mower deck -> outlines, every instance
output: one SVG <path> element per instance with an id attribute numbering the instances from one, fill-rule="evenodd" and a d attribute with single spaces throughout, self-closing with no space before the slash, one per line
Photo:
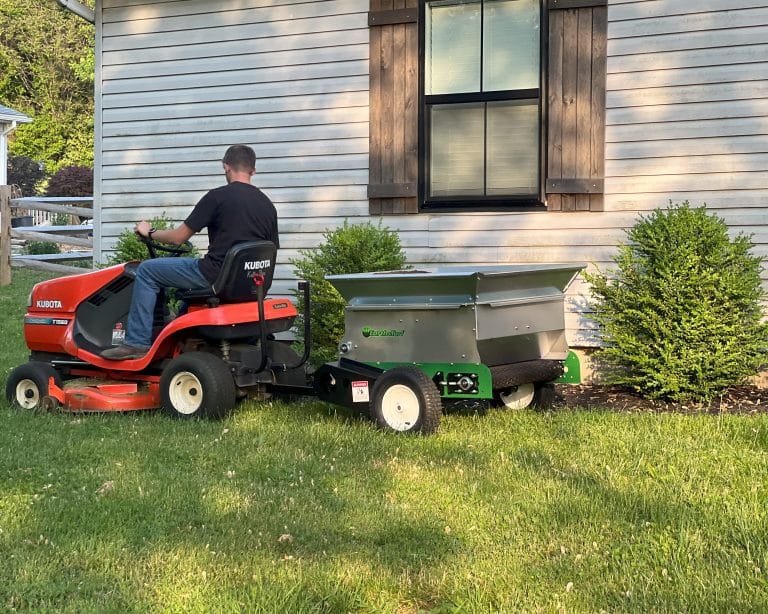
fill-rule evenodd
<path id="1" fill-rule="evenodd" d="M 158 382 L 145 382 L 141 384 L 134 382 L 109 383 L 109 382 L 88 384 L 82 382 L 58 387 L 51 377 L 49 381 L 48 396 L 58 404 L 64 411 L 83 412 L 118 412 L 144 410 L 158 408 L 161 402 Z"/>

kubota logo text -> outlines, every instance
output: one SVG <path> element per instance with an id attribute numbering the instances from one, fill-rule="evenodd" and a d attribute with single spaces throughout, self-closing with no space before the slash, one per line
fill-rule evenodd
<path id="1" fill-rule="evenodd" d="M 40 309 L 62 309 L 62 302 L 59 300 L 36 300 L 36 307 Z"/>
<path id="2" fill-rule="evenodd" d="M 248 271 L 251 270 L 262 270 L 271 267 L 271 260 L 267 259 L 266 260 L 254 261 L 248 261 L 244 263 L 244 270 Z"/>

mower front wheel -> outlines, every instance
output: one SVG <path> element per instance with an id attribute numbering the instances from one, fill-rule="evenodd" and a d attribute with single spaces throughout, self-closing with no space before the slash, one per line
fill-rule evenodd
<path id="1" fill-rule="evenodd" d="M 8 377 L 6 384 L 6 397 L 9 402 L 23 409 L 34 410 L 50 406 L 50 399 L 48 399 L 50 378 L 52 377 L 56 386 L 61 387 L 62 381 L 60 374 L 48 363 L 37 361 L 31 361 L 15 368 Z"/>
<path id="2" fill-rule="evenodd" d="M 372 417 L 380 428 L 399 432 L 430 434 L 438 429 L 442 412 L 442 404 L 439 392 L 433 381 L 428 378 L 421 370 L 411 367 L 397 367 L 384 372 L 376 381 L 372 390 L 371 411 Z"/>
<path id="3" fill-rule="evenodd" d="M 224 362 L 215 355 L 202 352 L 189 352 L 181 355 L 171 361 L 162 372 L 160 383 L 160 392 L 162 408 L 165 413 L 172 417 L 180 419 L 210 418 L 220 418 L 230 411 L 236 404 L 236 388 L 232 375 Z"/>

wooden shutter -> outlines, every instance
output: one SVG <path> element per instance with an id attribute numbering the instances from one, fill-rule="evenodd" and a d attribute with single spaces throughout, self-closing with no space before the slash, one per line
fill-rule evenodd
<path id="1" fill-rule="evenodd" d="M 368 18 L 370 33 L 370 128 L 368 197 L 371 215 L 418 213 L 417 189 L 418 173 L 418 0 L 371 0 Z"/>
<path id="2" fill-rule="evenodd" d="M 549 210 L 557 211 L 603 211 L 605 96 L 607 13 L 606 0 L 548 0 L 549 16 L 548 113 L 547 176 L 545 186 Z"/>

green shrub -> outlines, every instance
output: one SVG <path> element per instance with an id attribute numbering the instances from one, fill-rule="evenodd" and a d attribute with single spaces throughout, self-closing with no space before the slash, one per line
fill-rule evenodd
<path id="1" fill-rule="evenodd" d="M 605 346 L 598 353 L 608 382 L 629 387 L 648 398 L 665 398 L 677 401 L 706 401 L 730 386 L 738 384 L 757 372 L 763 363 L 767 346 L 768 328 L 762 321 L 761 258 L 751 255 L 753 245 L 750 237 L 742 235 L 729 239 L 726 223 L 717 216 L 708 214 L 705 208 L 692 208 L 686 203 L 642 217 L 628 232 L 628 243 L 620 245 L 614 260 L 617 270 L 585 275 L 592 286 L 595 320 L 600 324 Z"/>
<path id="2" fill-rule="evenodd" d="M 75 216 L 68 214 L 59 212 L 54 215 L 52 221 L 52 225 L 55 226 L 68 225 L 74 223 L 79 223 L 79 216 Z M 78 219 L 74 220 L 75 217 Z"/>
<path id="3" fill-rule="evenodd" d="M 48 241 L 27 241 L 22 248 L 22 254 L 27 255 L 57 254 L 61 252 L 57 243 Z"/>
<path id="4" fill-rule="evenodd" d="M 324 275 L 357 273 L 375 271 L 398 270 L 404 268 L 406 260 L 397 233 L 370 223 L 360 224 L 349 224 L 346 220 L 341 228 L 324 232 L 324 241 L 315 249 L 300 250 L 301 258 L 291 260 L 296 276 L 311 282 L 312 363 L 317 364 L 336 359 L 338 352 L 338 346 L 344 331 L 344 311 L 345 301 L 330 283 L 324 279 Z M 304 318 L 303 307 L 300 300 L 300 320 Z"/>
<path id="5" fill-rule="evenodd" d="M 133 227 L 123 230 L 120 235 L 113 254 L 108 259 L 108 264 L 112 265 L 135 260 L 141 261 L 149 258 L 149 253 L 146 246 L 134 231 Z M 169 228 L 173 226 L 170 220 L 164 216 L 154 218 L 148 222 L 155 228 L 160 230 Z M 200 254 L 196 247 L 184 256 L 196 257 Z M 158 252 L 158 257 L 168 256 L 169 254 Z"/>

